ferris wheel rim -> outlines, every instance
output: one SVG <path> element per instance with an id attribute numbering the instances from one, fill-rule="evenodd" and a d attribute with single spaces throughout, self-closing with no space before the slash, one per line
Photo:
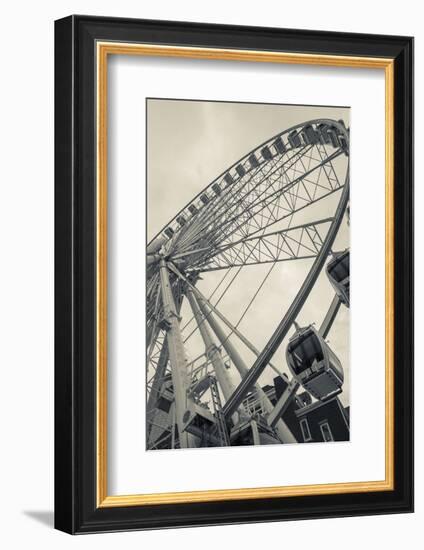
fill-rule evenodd
<path id="1" fill-rule="evenodd" d="M 192 205 L 199 200 L 202 195 L 212 188 L 212 186 L 220 181 L 232 170 L 240 164 L 248 159 L 248 157 L 270 143 L 282 136 L 284 136 L 298 129 L 309 125 L 322 123 L 337 128 L 344 136 L 349 143 L 349 134 L 343 122 L 325 118 L 318 118 L 305 121 L 296 124 L 276 134 L 259 144 L 241 157 L 228 167 L 203 188 L 188 202 L 148 241 L 146 240 L 146 249 L 148 249 L 156 240 L 162 236 L 167 228 L 176 223 L 177 218 L 188 211 L 190 205 Z"/>

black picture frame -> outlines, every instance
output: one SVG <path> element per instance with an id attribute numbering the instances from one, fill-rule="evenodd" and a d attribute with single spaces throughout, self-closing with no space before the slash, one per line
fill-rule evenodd
<path id="1" fill-rule="evenodd" d="M 413 511 L 413 39 L 409 37 L 354 34 L 316 31 L 141 20 L 73 15 L 55 22 L 55 528 L 72 534 L 139 529 L 147 529 L 396 513 Z M 357 493 L 139 506 L 98 507 L 96 495 L 96 208 L 96 160 L 95 45 L 98 40 L 243 49 L 367 57 L 386 57 L 394 60 L 395 75 L 394 86 L 394 301 L 395 323 L 394 346 L 394 490 Z"/>

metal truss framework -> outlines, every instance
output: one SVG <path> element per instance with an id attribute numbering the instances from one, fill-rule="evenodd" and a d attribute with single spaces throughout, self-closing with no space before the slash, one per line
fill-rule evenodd
<path id="1" fill-rule="evenodd" d="M 273 355 L 295 320 L 328 257 L 348 203 L 348 132 L 342 123 L 330 120 L 314 120 L 284 131 L 249 153 L 215 180 L 176 216 L 148 245 L 146 294 L 147 354 L 147 449 L 198 446 L 202 444 L 231 445 L 231 429 L 242 434 L 244 425 L 250 425 L 252 432 L 266 433 L 282 443 L 295 442 L 294 437 L 281 418 L 290 400 L 295 398 L 298 385 L 292 382 L 285 398 L 274 406 L 258 384 L 258 377 L 270 363 Z M 312 268 L 289 309 L 264 349 L 260 351 L 195 287 L 198 277 L 211 271 L 241 269 L 247 266 L 301 260 L 313 260 Z M 196 330 L 200 332 L 204 345 L 204 353 L 189 361 L 180 313 L 185 296 L 190 305 Z M 314 219 L 314 205 L 337 192 L 341 193 L 333 217 Z M 221 323 L 257 356 L 253 365 L 246 365 L 229 337 L 223 332 Z M 252 415 L 242 403 L 255 394 L 261 415 L 267 420 L 252 427 Z M 327 333 L 335 317 L 340 304 L 332 303 L 328 315 Z M 226 372 L 234 367 L 240 376 L 240 383 L 236 388 Z M 308 221 L 292 225 L 293 220 L 302 216 Z M 227 432 L 223 427 L 223 418 L 227 424 Z"/>

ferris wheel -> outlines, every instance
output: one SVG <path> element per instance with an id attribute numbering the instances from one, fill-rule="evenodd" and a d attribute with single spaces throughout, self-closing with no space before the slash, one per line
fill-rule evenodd
<path id="1" fill-rule="evenodd" d="M 349 308 L 349 250 L 334 251 L 333 247 L 349 204 L 349 132 L 342 121 L 319 119 L 305 122 L 285 130 L 255 148 L 223 172 L 177 213 L 147 245 L 146 312 L 147 370 L 146 443 L 148 449 L 283 443 L 295 443 L 300 439 L 284 416 L 289 405 L 295 400 L 306 405 L 336 399 L 343 386 L 343 366 L 325 340 L 342 304 Z M 225 294 L 233 292 L 240 272 L 256 266 L 270 267 L 262 280 L 257 282 L 257 290 L 244 306 L 242 317 L 246 315 L 274 267 L 283 262 L 295 263 L 302 260 L 309 261 L 308 270 L 296 289 L 290 305 L 282 312 L 276 327 L 262 346 L 240 330 L 240 320 L 222 312 L 220 302 Z M 326 274 L 335 293 L 320 328 L 314 328 L 314 319 L 306 326 L 300 327 L 296 321 L 322 271 Z M 273 357 L 283 340 L 294 330 L 286 350 L 286 359 L 291 378 L 274 366 Z M 267 369 L 284 382 L 281 395 L 261 386 L 258 380 Z M 214 290 L 207 295 L 201 289 L 201 283 L 209 278 L 214 281 Z M 253 359 L 249 363 L 242 349 L 248 349 Z M 198 345 L 190 347 L 194 333 L 197 338 Z"/>

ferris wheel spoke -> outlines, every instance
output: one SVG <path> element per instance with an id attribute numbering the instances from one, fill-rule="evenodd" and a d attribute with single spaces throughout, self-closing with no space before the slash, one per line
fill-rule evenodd
<path id="1" fill-rule="evenodd" d="M 243 216 L 250 206 L 253 198 L 262 195 L 266 187 L 273 186 L 281 177 L 281 173 L 284 169 L 289 170 L 309 148 L 301 148 L 292 155 L 287 158 L 281 159 L 276 159 L 274 162 L 267 165 L 267 171 L 261 166 L 251 173 L 245 181 L 240 181 L 238 187 L 235 183 L 236 191 L 230 187 L 227 192 L 222 195 L 221 201 L 215 201 L 208 210 L 203 210 L 201 214 L 206 212 L 203 217 L 197 216 L 195 221 L 193 221 L 193 227 L 197 228 L 196 238 L 191 241 L 184 239 L 180 241 L 178 249 L 180 250 L 185 246 L 192 246 L 196 241 L 210 239 L 210 235 L 219 230 L 219 226 L 226 220 L 233 220 Z"/>
<path id="2" fill-rule="evenodd" d="M 330 185 L 332 184 L 336 187 L 340 187 L 340 182 L 333 164 L 332 160 L 328 160 L 330 162 L 323 164 L 323 170 L 325 174 Z M 322 159 L 322 150 L 320 147 L 318 150 Z"/>
<path id="3" fill-rule="evenodd" d="M 317 197 L 317 195 L 311 202 L 304 198 L 302 200 L 302 205 L 296 204 L 295 209 L 281 216 L 275 215 L 268 225 L 264 229 L 268 228 L 275 224 L 284 220 L 289 220 L 289 225 L 294 215 L 314 204 L 326 198 L 343 187 L 329 191 L 325 188 L 322 188 L 327 192 Z M 219 245 L 214 247 L 213 246 L 200 252 L 198 257 L 195 262 L 194 260 L 192 265 L 197 268 L 198 265 L 202 263 L 205 258 L 210 259 L 219 247 Z M 232 235 L 228 235 L 228 238 L 220 246 L 231 246 L 235 243 L 238 243 L 245 238 L 244 236 L 234 239 L 238 236 L 235 231 Z M 255 233 L 260 233 L 261 229 L 256 231 L 250 231 L 250 237 L 255 238 L 260 237 Z"/>
<path id="4" fill-rule="evenodd" d="M 252 205 L 252 209 L 250 213 L 250 217 L 255 216 L 262 208 L 264 203 L 275 202 L 280 197 L 289 198 L 291 199 L 286 201 L 290 204 L 290 210 L 283 209 L 283 215 L 278 207 L 278 203 L 275 203 L 277 207 L 277 212 L 269 224 L 268 227 L 294 214 L 324 197 L 323 195 L 317 197 L 313 200 L 308 199 L 310 195 L 303 193 L 302 195 L 299 183 L 305 178 L 301 177 L 294 182 L 292 182 L 283 188 L 283 191 L 273 191 L 266 196 L 260 203 L 256 203 Z M 329 191 L 328 186 L 320 185 L 318 181 L 305 180 L 316 188 L 320 188 L 325 191 Z M 254 234 L 256 231 L 251 231 L 250 234 Z M 318 170 L 317 166 L 314 170 Z M 234 231 L 237 231 L 237 226 Z"/>
<path id="5" fill-rule="evenodd" d="M 241 223 L 238 215 L 223 223 L 220 228 L 215 229 L 214 243 L 217 244 L 228 239 L 228 237 L 240 230 L 240 227 L 248 228 L 248 234 L 254 233 L 260 229 L 252 224 L 252 220 L 269 204 L 273 203 L 280 194 L 291 194 L 294 201 L 291 209 L 290 214 L 296 211 L 299 200 L 303 201 L 303 206 L 306 204 L 311 204 L 307 197 L 301 194 L 298 184 L 308 175 L 313 174 L 322 165 L 319 164 L 289 183 L 285 186 L 276 189 L 271 186 L 264 190 L 261 196 L 251 202 L 248 209 L 243 210 L 243 217 Z M 276 216 L 268 226 L 284 218 Z M 318 185 L 317 181 L 307 181 L 314 186 Z M 323 181 L 320 186 L 329 190 L 333 190 L 333 188 L 324 187 Z M 334 153 L 334 158 L 341 154 L 341 152 Z"/>
<path id="6" fill-rule="evenodd" d="M 318 253 L 333 219 L 325 219 L 301 225 L 259 236 L 255 236 L 216 248 L 211 256 L 196 266 L 196 270 L 203 272 L 224 269 L 231 267 L 254 265 L 273 262 L 278 262 L 299 259 L 314 258 Z"/>
<path id="7" fill-rule="evenodd" d="M 241 225 L 243 228 L 243 218 L 249 220 L 253 218 L 249 214 L 252 208 L 256 203 L 260 202 L 263 207 L 261 211 L 268 206 L 263 200 L 264 195 L 268 194 L 273 190 L 276 194 L 281 188 L 281 182 L 285 174 L 293 168 L 302 154 L 306 154 L 303 148 L 283 163 L 274 165 L 266 174 L 262 173 L 262 177 L 259 181 L 255 181 L 253 186 L 246 189 L 246 193 L 243 197 L 248 200 L 247 207 L 245 202 L 241 203 L 237 202 L 232 205 L 225 211 L 223 216 L 216 219 L 213 229 L 219 235 L 225 230 L 223 229 L 231 224 L 235 224 L 240 217 Z"/>
<path id="8" fill-rule="evenodd" d="M 241 201 L 245 198 L 264 182 L 264 180 L 272 175 L 283 166 L 289 165 L 304 153 L 305 149 L 303 147 L 299 149 L 288 151 L 286 156 L 275 156 L 266 166 L 266 172 L 262 163 L 255 169 L 250 170 L 245 176 L 241 178 L 230 187 L 225 188 L 221 202 L 215 202 L 214 206 L 203 213 L 204 214 L 202 222 L 208 222 L 222 215 L 228 215 L 228 211 L 235 207 L 239 206 Z"/>
<path id="9" fill-rule="evenodd" d="M 215 302 L 215 305 L 218 305 L 234 282 L 241 270 L 243 266 L 238 266 L 235 275 L 231 279 Z M 222 284 L 232 271 L 231 266 L 225 270 L 225 274 L 220 280 L 213 291 L 210 295 L 209 299 L 210 301 Z M 178 263 L 178 259 L 183 258 L 186 256 L 190 256 L 190 253 L 173 256 L 174 261 L 176 260 Z M 194 319 L 193 315 L 186 324 L 182 328 L 182 333 L 189 326 Z M 198 327 L 196 327 L 186 338 L 187 341 L 196 331 Z M 185 279 L 181 278 L 181 274 L 176 270 L 175 272 L 178 278 L 185 281 Z M 175 265 L 171 263 L 170 265 L 171 269 L 175 269 Z M 237 254 L 237 258 L 241 252 L 240 250 Z M 198 252 L 194 251 L 194 255 Z"/>
<path id="10" fill-rule="evenodd" d="M 239 264 L 236 268 L 236 272 L 233 276 L 230 281 L 226 286 L 215 303 L 216 307 L 224 297 L 231 287 L 243 268 L 245 264 Z M 184 277 L 181 276 L 181 274 L 173 263 L 170 263 L 170 269 L 177 275 L 178 279 L 185 282 L 191 289 L 191 286 Z M 197 326 L 185 337 L 184 342 L 185 343 L 189 340 L 194 333 L 199 329 L 199 325 L 195 325 Z M 219 287 L 229 273 L 231 273 L 232 267 L 230 266 L 226 268 L 224 277 L 223 277 L 217 287 Z M 242 251 L 243 250 L 236 251 L 236 259 L 238 259 Z M 252 249 L 249 254 L 245 258 L 249 259 L 253 251 Z M 183 329 L 186 328 L 193 318 L 193 316 Z M 215 293 L 217 289 L 215 289 L 211 296 Z"/>

